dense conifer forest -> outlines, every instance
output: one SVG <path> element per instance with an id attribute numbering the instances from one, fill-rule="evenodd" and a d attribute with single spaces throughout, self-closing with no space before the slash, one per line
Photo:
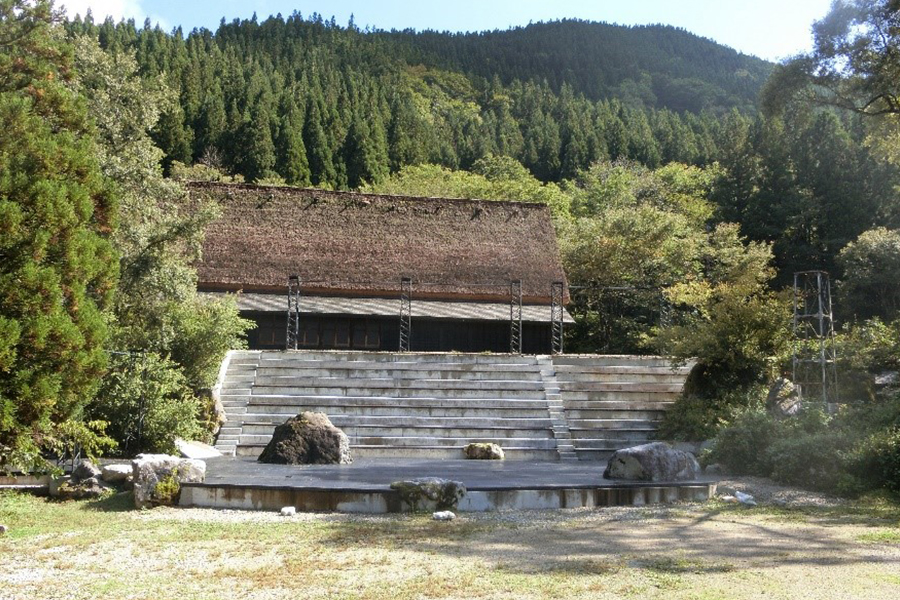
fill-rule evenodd
<path id="1" fill-rule="evenodd" d="M 672 161 L 704 165 L 717 158 L 716 131 L 719 117 L 731 109 L 752 116 L 757 95 L 772 66 L 672 27 L 624 27 L 575 21 L 542 23 L 510 31 L 465 35 L 405 32 L 364 32 L 313 16 L 307 20 L 298 15 L 222 23 L 216 32 L 197 30 L 185 35 L 178 29 L 172 34 L 131 22 L 94 24 L 89 19 L 69 24 L 70 32 L 97 35 L 104 49 L 134 51 L 144 77 L 162 76 L 178 92 L 178 101 L 157 125 L 156 138 L 168 158 L 188 164 L 206 159 L 252 180 L 280 176 L 290 184 L 353 187 L 382 178 L 405 165 L 427 162 L 468 170 L 477 159 L 493 154 L 515 157 L 543 181 L 567 179 L 596 160 L 630 158 L 652 167 Z"/>

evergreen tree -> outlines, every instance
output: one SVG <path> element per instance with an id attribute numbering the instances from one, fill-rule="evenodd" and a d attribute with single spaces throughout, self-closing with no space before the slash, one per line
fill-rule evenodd
<path id="1" fill-rule="evenodd" d="M 91 398 L 105 366 L 106 311 L 110 308 L 116 280 L 116 257 L 108 238 L 114 222 L 115 204 L 111 189 L 99 171 L 94 140 L 81 102 L 67 85 L 72 75 L 71 48 L 58 41 L 51 4 L 48 0 L 1 0 L 0 9 L 0 107 L 0 463 L 8 468 L 38 466 L 42 449 L 51 445 L 64 421 L 80 418 L 84 403 Z"/>
<path id="2" fill-rule="evenodd" d="M 311 175 L 307 155 L 302 136 L 304 120 L 303 115 L 290 93 L 286 93 L 281 104 L 280 114 L 282 115 L 276 147 L 276 170 L 290 185 L 309 186 Z"/>

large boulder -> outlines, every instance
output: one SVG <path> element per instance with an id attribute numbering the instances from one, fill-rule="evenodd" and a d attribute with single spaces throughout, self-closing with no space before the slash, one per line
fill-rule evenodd
<path id="1" fill-rule="evenodd" d="M 673 481 L 694 480 L 701 472 L 701 468 L 695 457 L 690 453 L 675 449 L 663 442 L 655 442 L 616 451 L 610 460 L 604 473 L 604 478 L 658 482 L 663 481 Z"/>
<path id="2" fill-rule="evenodd" d="M 504 460 L 504 453 L 501 447 L 494 443 L 470 443 L 463 448 L 464 454 L 467 459 L 484 460 Z"/>
<path id="3" fill-rule="evenodd" d="M 334 426 L 325 413 L 303 412 L 275 428 L 272 438 L 257 460 L 264 463 L 297 465 L 306 464 L 350 464 L 352 460 L 348 438 L 341 430 Z"/>
<path id="4" fill-rule="evenodd" d="M 792 417 L 798 414 L 801 408 L 801 400 L 798 391 L 793 383 L 786 378 L 780 377 L 770 387 L 768 393 L 766 403 L 767 409 L 769 413 L 779 418 L 783 418 Z"/>
<path id="5" fill-rule="evenodd" d="M 62 500 L 77 500 L 96 499 L 111 493 L 112 489 L 104 483 L 95 477 L 91 477 L 84 479 L 78 479 L 71 475 L 52 479 L 48 488 L 48 492 L 50 496 Z"/>
<path id="6" fill-rule="evenodd" d="M 201 482 L 205 479 L 206 465 L 204 461 L 193 459 L 185 459 L 173 456 L 160 454 L 140 454 L 132 461 L 135 507 L 144 508 L 157 505 L 177 505 L 180 497 L 181 485 L 185 483 Z"/>
<path id="7" fill-rule="evenodd" d="M 133 476 L 133 467 L 129 464 L 109 464 L 101 466 L 102 476 L 102 480 L 108 483 L 119 483 L 124 482 Z"/>
<path id="8" fill-rule="evenodd" d="M 79 482 L 93 478 L 97 478 L 101 477 L 101 469 L 97 467 L 94 463 L 87 459 L 83 459 L 76 462 L 71 474 L 73 480 Z"/>
<path id="9" fill-rule="evenodd" d="M 466 486 L 461 482 L 431 477 L 411 480 L 397 481 L 390 484 L 391 489 L 397 491 L 402 502 L 413 512 L 422 511 L 443 511 L 454 509 L 458 503 L 467 493 Z"/>
<path id="10" fill-rule="evenodd" d="M 53 478 L 48 487 L 49 496 L 65 500 L 97 499 L 111 492 L 111 488 L 101 481 L 101 470 L 89 460 L 85 459 L 76 462 L 73 466 L 71 475 Z"/>

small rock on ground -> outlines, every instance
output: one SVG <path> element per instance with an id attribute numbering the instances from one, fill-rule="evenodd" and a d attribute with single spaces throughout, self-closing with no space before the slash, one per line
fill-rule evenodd
<path id="1" fill-rule="evenodd" d="M 434 512 L 432 516 L 433 520 L 442 521 L 452 521 L 457 516 L 451 511 L 437 511 L 439 512 Z"/>
<path id="2" fill-rule="evenodd" d="M 292 506 L 286 506 L 288 507 L 283 507 L 279 513 L 283 516 L 292 516 L 296 515 L 296 508 Z"/>

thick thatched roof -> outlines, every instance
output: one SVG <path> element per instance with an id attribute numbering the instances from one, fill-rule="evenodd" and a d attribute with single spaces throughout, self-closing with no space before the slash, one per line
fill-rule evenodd
<path id="1" fill-rule="evenodd" d="M 200 289 L 278 292 L 285 290 L 288 275 L 299 274 L 305 292 L 363 296 L 396 295 L 401 277 L 412 277 L 416 297 L 482 300 L 509 298 L 509 280 L 521 279 L 525 302 L 548 303 L 551 283 L 565 280 L 548 207 L 531 203 L 401 197 L 278 187 L 193 182 L 188 186 L 193 201 L 214 200 L 222 207 L 222 216 L 207 229 L 202 261 L 198 266 Z"/>

